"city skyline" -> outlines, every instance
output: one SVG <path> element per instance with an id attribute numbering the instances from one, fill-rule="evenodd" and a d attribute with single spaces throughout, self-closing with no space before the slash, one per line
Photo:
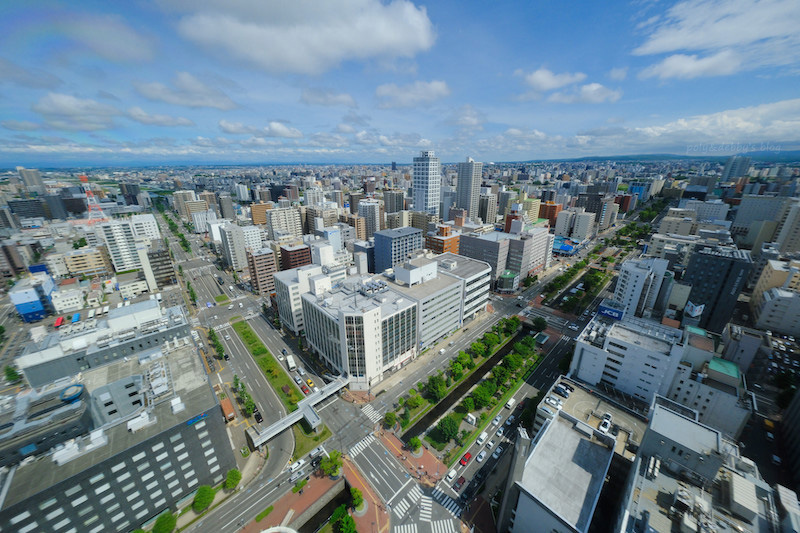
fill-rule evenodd
<path id="1" fill-rule="evenodd" d="M 0 165 L 50 167 L 74 165 L 306 163 L 410 162 L 420 151 L 434 150 L 443 161 L 517 161 L 658 153 L 710 157 L 746 151 L 788 151 L 800 148 L 800 99 L 796 97 L 800 40 L 800 6 L 794 2 L 745 0 L 720 4 L 704 0 L 606 5 L 585 2 L 567 12 L 555 6 L 357 0 L 326 4 L 232 4 L 211 0 L 199 4 L 167 0 L 151 4 L 109 5 L 86 1 L 75 7 L 59 2 L 14 5 L 4 9 L 0 80 L 0 154 Z"/>

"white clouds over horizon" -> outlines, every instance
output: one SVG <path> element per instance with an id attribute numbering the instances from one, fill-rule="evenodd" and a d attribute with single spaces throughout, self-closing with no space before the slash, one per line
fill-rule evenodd
<path id="1" fill-rule="evenodd" d="M 419 81 L 403 86 L 399 86 L 393 83 L 381 85 L 376 89 L 376 96 L 379 102 L 378 106 L 381 108 L 405 108 L 428 105 L 439 99 L 449 96 L 451 92 L 446 82 L 439 80 L 434 80 L 429 82 Z"/>
<path id="2" fill-rule="evenodd" d="M 210 86 L 188 72 L 178 72 L 173 80 L 173 88 L 159 82 L 142 83 L 137 81 L 134 85 L 139 94 L 150 100 L 161 101 L 170 104 L 191 107 L 202 107 L 215 108 L 221 110 L 231 110 L 238 106 L 225 93 L 218 89 Z"/>

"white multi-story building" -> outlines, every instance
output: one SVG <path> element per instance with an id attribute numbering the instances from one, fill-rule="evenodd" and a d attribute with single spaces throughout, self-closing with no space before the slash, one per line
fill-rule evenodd
<path id="1" fill-rule="evenodd" d="M 298 209 L 291 207 L 286 208 L 270 209 L 265 212 L 268 235 L 269 240 L 277 240 L 283 235 L 291 235 L 297 237 L 302 237 L 302 220 Z"/>
<path id="2" fill-rule="evenodd" d="M 457 168 L 456 198 L 455 203 L 456 207 L 467 210 L 469 218 L 473 220 L 478 220 L 478 202 L 480 194 L 480 189 L 482 177 L 482 162 L 476 162 L 471 158 L 467 158 L 466 162 L 458 163 Z"/>
<path id="3" fill-rule="evenodd" d="M 588 238 L 593 234 L 595 221 L 595 214 L 590 212 L 586 212 L 585 208 L 579 207 L 562 210 L 557 216 L 555 230 L 555 235 L 566 237 L 574 240 L 580 242 Z"/>
<path id="4" fill-rule="evenodd" d="M 350 386 L 356 390 L 368 390 L 383 379 L 384 372 L 401 367 L 416 356 L 417 322 L 417 305 L 400 294 L 388 288 L 385 282 L 374 280 L 368 276 L 351 278 L 334 287 L 329 276 L 320 275 L 310 279 L 310 291 L 301 296 L 307 342 L 329 367 L 342 374 L 347 373 L 351 379 Z"/>
<path id="5" fill-rule="evenodd" d="M 135 237 L 146 237 L 151 240 L 161 239 L 159 227 L 153 214 L 141 214 L 131 216 L 131 223 L 133 231 Z"/>
<path id="6" fill-rule="evenodd" d="M 701 221 L 726 220 L 730 206 L 721 200 L 705 201 L 690 199 L 683 203 L 682 207 L 696 212 L 696 220 Z"/>
<path id="7" fill-rule="evenodd" d="M 432 258 L 421 256 L 412 259 L 394 268 L 394 280 L 389 283 L 391 289 L 404 295 L 418 306 L 417 328 L 419 332 L 418 347 L 420 351 L 430 347 L 460 327 L 463 310 L 463 285 L 461 280 L 438 272 L 438 263 Z"/>
<path id="8" fill-rule="evenodd" d="M 625 312 L 630 315 L 640 316 L 649 316 L 657 306 L 657 301 L 668 267 L 668 261 L 662 259 L 651 258 L 626 261 L 622 264 L 616 286 L 614 299 L 624 306 Z"/>
<path id="9" fill-rule="evenodd" d="M 105 243 L 112 263 L 116 272 L 121 272 L 129 270 L 138 269 L 142 267 L 139 257 L 131 223 L 126 221 L 116 221 L 114 222 L 103 223 L 96 226 L 96 231 L 101 240 Z"/>
<path id="10" fill-rule="evenodd" d="M 478 313 L 486 309 L 488 301 L 492 282 L 491 273 L 491 267 L 488 263 L 448 252 L 433 257 L 439 264 L 439 272 L 461 280 L 463 284 L 463 301 L 461 323 L 472 318 Z"/>
<path id="11" fill-rule="evenodd" d="M 439 210 L 441 178 L 440 177 L 440 162 L 433 151 L 422 151 L 419 157 L 414 157 L 413 162 L 412 176 L 413 184 L 412 189 L 413 195 L 414 211 L 423 212 L 430 214 L 438 214 Z"/>
<path id="12" fill-rule="evenodd" d="M 75 289 L 59 290 L 52 293 L 51 300 L 55 313 L 60 314 L 81 310 L 84 306 L 84 293 L 81 289 Z"/>
<path id="13" fill-rule="evenodd" d="M 365 218 L 366 238 L 368 239 L 372 238 L 376 232 L 381 230 L 381 211 L 379 202 L 375 200 L 361 200 L 358 205 L 358 216 Z"/>
<path id="14" fill-rule="evenodd" d="M 309 206 L 315 206 L 323 204 L 325 201 L 324 191 L 322 189 L 315 187 L 305 188 L 304 195 L 304 205 Z"/>
<path id="15" fill-rule="evenodd" d="M 192 222 L 194 229 L 194 233 L 206 233 L 208 230 L 208 224 L 217 221 L 217 217 L 215 211 L 212 209 L 207 209 L 209 210 L 193 213 L 192 216 Z"/>
<path id="16" fill-rule="evenodd" d="M 243 226 L 242 229 L 245 249 L 255 250 L 259 250 L 265 246 L 266 242 L 264 238 L 265 234 L 264 230 L 259 226 Z"/>
<path id="17" fill-rule="evenodd" d="M 226 264 L 236 271 L 241 271 L 247 268 L 245 241 L 243 228 L 235 224 L 228 223 L 220 228 L 221 249 L 225 258 Z"/>
<path id="18" fill-rule="evenodd" d="M 323 267 L 314 264 L 275 273 L 273 277 L 275 285 L 276 299 L 279 317 L 284 325 L 297 335 L 304 329 L 303 311 L 300 296 L 310 290 L 309 278 L 323 275 Z M 337 278 L 335 282 L 341 281 L 346 275 L 346 271 L 337 272 Z"/>
<path id="19" fill-rule="evenodd" d="M 175 191 L 172 196 L 175 210 L 181 218 L 188 218 L 189 216 L 185 204 L 186 202 L 197 201 L 197 196 L 194 190 L 182 190 L 180 191 Z"/>
<path id="20" fill-rule="evenodd" d="M 240 202 L 248 202 L 252 199 L 251 194 L 249 188 L 246 184 L 238 183 L 235 186 L 234 191 L 237 197 Z"/>
<path id="21" fill-rule="evenodd" d="M 782 288 L 773 287 L 763 292 L 760 298 L 760 304 L 754 310 L 754 318 L 756 322 L 756 327 L 762 330 L 768 330 L 782 333 L 786 335 L 800 336 L 800 293 Z"/>
<path id="22" fill-rule="evenodd" d="M 646 402 L 650 402 L 655 394 L 666 395 L 671 385 L 678 365 L 683 358 L 684 346 L 682 342 L 683 334 L 680 330 L 662 325 L 654 321 L 632 318 L 619 322 L 610 322 L 598 314 L 577 338 L 570 370 L 571 376 L 593 386 L 604 384 Z"/>

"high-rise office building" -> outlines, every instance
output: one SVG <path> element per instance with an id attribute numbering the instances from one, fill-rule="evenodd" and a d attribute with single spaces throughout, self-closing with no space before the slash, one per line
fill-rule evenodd
<path id="1" fill-rule="evenodd" d="M 482 171 L 482 162 L 475 162 L 472 158 L 467 158 L 466 162 L 458 163 L 457 168 L 456 200 L 455 203 L 456 207 L 466 209 L 470 218 L 474 220 L 478 217 L 478 203 L 480 194 L 480 190 Z"/>
<path id="2" fill-rule="evenodd" d="M 300 244 L 296 245 L 285 245 L 280 247 L 280 261 L 281 271 L 288 270 L 312 264 L 311 251 L 310 247 L 306 244 Z"/>
<path id="3" fill-rule="evenodd" d="M 181 190 L 179 191 L 175 191 L 172 196 L 173 200 L 173 206 L 175 210 L 180 218 L 188 219 L 189 216 L 186 210 L 185 203 L 189 201 L 193 201 L 198 200 L 194 190 Z"/>
<path id="4" fill-rule="evenodd" d="M 375 233 L 374 237 L 375 243 L 375 270 L 378 274 L 382 272 L 404 262 L 414 252 L 423 248 L 423 232 L 416 228 L 404 227 L 395 229 L 379 231 Z"/>
<path id="5" fill-rule="evenodd" d="M 133 231 L 135 237 L 145 237 L 150 240 L 159 239 L 161 238 L 159 227 L 153 214 L 143 214 L 139 215 L 133 215 L 131 218 L 131 223 Z"/>
<path id="6" fill-rule="evenodd" d="M 205 200 L 207 204 L 209 209 L 213 210 L 216 215 L 219 216 L 220 212 L 215 193 L 210 191 L 204 191 L 198 194 L 198 199 Z"/>
<path id="7" fill-rule="evenodd" d="M 732 316 L 738 297 L 748 277 L 752 264 L 749 252 L 727 247 L 717 246 L 696 249 L 692 254 L 682 281 L 692 287 L 688 300 L 699 314 L 698 326 L 717 333 L 721 332 Z"/>
<path id="8" fill-rule="evenodd" d="M 287 208 L 271 209 L 265 212 L 268 235 L 269 240 L 276 240 L 282 235 L 291 235 L 297 237 L 302 236 L 303 232 L 302 221 L 299 210 L 291 206 Z"/>
<path id="9" fill-rule="evenodd" d="M 359 204 L 358 211 L 358 215 L 366 220 L 366 238 L 369 239 L 374 235 L 376 231 L 380 231 L 381 227 L 381 212 L 379 202 L 375 200 L 362 200 Z"/>
<path id="10" fill-rule="evenodd" d="M 490 224 L 495 224 L 497 217 L 497 198 L 495 194 L 488 193 L 479 195 L 478 210 L 477 216 L 483 223 Z"/>
<path id="11" fill-rule="evenodd" d="M 383 192 L 384 207 L 387 214 L 398 212 L 404 210 L 405 196 L 405 191 L 401 190 L 388 189 Z"/>
<path id="12" fill-rule="evenodd" d="M 255 203 L 250 205 L 252 223 L 255 225 L 265 225 L 267 222 L 266 213 L 272 206 L 271 204 L 263 203 Z"/>
<path id="13" fill-rule="evenodd" d="M 415 211 L 422 211 L 431 214 L 436 214 L 439 212 L 440 194 L 440 161 L 435 155 L 433 151 L 422 151 L 419 157 L 415 157 L 413 161 L 413 198 Z"/>
<path id="14" fill-rule="evenodd" d="M 722 172 L 721 181 L 724 182 L 730 181 L 736 178 L 744 176 L 749 170 L 751 159 L 750 157 L 740 156 L 732 156 L 727 160 Z"/>
<path id="15" fill-rule="evenodd" d="M 45 186 L 41 177 L 39 170 L 35 169 L 26 169 L 22 167 L 17 167 L 17 171 L 24 185 L 28 192 L 35 193 L 42 195 L 45 193 Z"/>
<path id="16" fill-rule="evenodd" d="M 667 273 L 668 261 L 663 259 L 649 258 L 648 259 L 630 260 L 624 262 L 621 267 L 614 295 L 614 300 L 622 305 L 626 313 L 638 316 L 649 316 L 653 310 L 657 310 L 657 300 Z"/>
<path id="17" fill-rule="evenodd" d="M 250 282 L 254 290 L 259 294 L 264 295 L 268 295 L 275 292 L 275 286 L 273 276 L 277 271 L 277 262 L 275 256 L 275 252 L 269 248 L 263 248 L 259 250 L 248 250 L 247 255 L 248 267 L 250 275 Z"/>
<path id="18" fill-rule="evenodd" d="M 96 230 L 99 237 L 105 243 L 110 258 L 116 272 L 121 272 L 134 269 L 140 269 L 142 266 L 138 254 L 134 235 L 131 223 L 126 221 L 115 221 L 97 225 Z"/>
<path id="19" fill-rule="evenodd" d="M 315 187 L 305 188 L 304 195 L 304 205 L 309 206 L 316 206 L 321 204 L 325 202 L 324 192 L 322 189 Z"/>
<path id="20" fill-rule="evenodd" d="M 218 201 L 222 218 L 229 220 L 235 220 L 235 213 L 231 196 L 229 195 L 220 195 Z"/>

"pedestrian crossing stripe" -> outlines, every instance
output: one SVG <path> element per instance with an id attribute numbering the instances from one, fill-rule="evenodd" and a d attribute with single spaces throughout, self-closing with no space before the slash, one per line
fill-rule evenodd
<path id="1" fill-rule="evenodd" d="M 393 527 L 393 533 L 417 533 L 417 523 L 409 523 L 411 524 L 397 525 Z"/>
<path id="2" fill-rule="evenodd" d="M 461 509 L 455 501 L 440 490 L 435 488 L 432 493 L 435 499 L 454 517 L 458 517 L 461 513 Z"/>
<path id="3" fill-rule="evenodd" d="M 397 514 L 398 518 L 402 518 L 411 505 L 410 503 L 406 502 L 405 498 L 403 498 L 393 506 L 393 511 Z"/>
<path id="4" fill-rule="evenodd" d="M 414 484 L 410 490 L 408 495 L 411 501 L 414 502 L 418 501 L 423 495 L 423 494 L 420 488 L 415 484 Z"/>
<path id="5" fill-rule="evenodd" d="M 423 495 L 420 499 L 419 504 L 420 508 L 419 515 L 420 519 L 424 522 L 430 522 L 431 518 L 432 506 L 432 498 Z"/>
<path id="6" fill-rule="evenodd" d="M 376 440 L 374 434 L 369 434 L 369 435 L 350 448 L 350 456 L 353 457 L 357 456 L 360 453 L 368 446 Z"/>
<path id="7" fill-rule="evenodd" d="M 453 523 L 452 519 L 444 519 L 442 520 L 438 520 L 431 523 L 431 528 L 433 533 L 457 533 L 457 530 Z"/>
<path id="8" fill-rule="evenodd" d="M 382 419 L 383 417 L 378 411 L 374 409 L 371 405 L 368 404 L 361 408 L 363 414 L 369 418 L 373 423 L 376 423 Z"/>

